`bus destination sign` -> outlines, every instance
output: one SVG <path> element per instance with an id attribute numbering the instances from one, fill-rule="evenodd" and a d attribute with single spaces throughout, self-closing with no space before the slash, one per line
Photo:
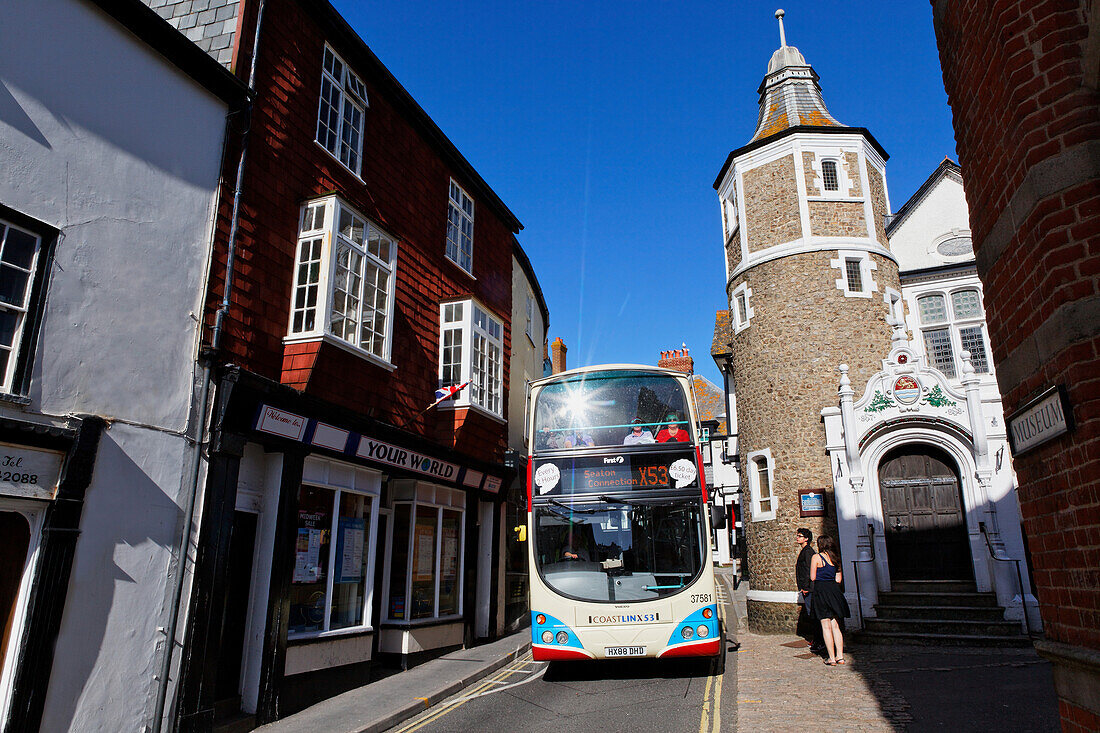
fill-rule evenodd
<path id="1" fill-rule="evenodd" d="M 698 471 L 689 454 L 674 453 L 665 455 L 628 456 L 624 455 L 548 459 L 536 468 L 533 477 L 537 495 L 597 493 L 612 491 L 672 488 L 679 489 L 697 487 Z"/>

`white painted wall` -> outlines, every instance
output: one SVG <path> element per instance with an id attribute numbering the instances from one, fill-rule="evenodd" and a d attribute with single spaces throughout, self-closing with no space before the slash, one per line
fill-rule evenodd
<path id="1" fill-rule="evenodd" d="M 969 215 L 962 183 L 949 173 L 941 177 L 897 226 L 893 230 L 890 237 L 890 248 L 897 259 L 902 272 L 974 260 L 973 253 L 963 256 L 945 256 L 937 252 L 936 246 L 945 238 L 956 236 L 971 237 Z"/>
<path id="2" fill-rule="evenodd" d="M 96 413 L 114 421 L 103 436 L 86 498 L 41 730 L 142 730 L 150 721 L 156 693 L 155 674 L 164 637 L 155 630 L 167 623 L 171 559 L 181 535 L 183 495 L 192 448 L 184 435 L 189 428 L 198 333 L 224 127 L 225 105 L 92 5 L 77 0 L 5 0 L 0 11 L 0 203 L 61 230 L 52 271 L 26 412 L 0 408 L 14 415 Z"/>
<path id="3" fill-rule="evenodd" d="M 533 340 L 526 335 L 526 299 L 528 295 L 534 296 L 534 290 L 518 260 L 513 255 L 512 262 L 512 327 L 510 371 L 510 386 L 507 409 L 508 427 L 508 447 L 526 454 L 526 445 L 523 438 L 526 388 L 528 382 L 542 377 L 543 361 L 543 345 L 546 339 L 547 327 L 536 301 L 532 326 Z"/>

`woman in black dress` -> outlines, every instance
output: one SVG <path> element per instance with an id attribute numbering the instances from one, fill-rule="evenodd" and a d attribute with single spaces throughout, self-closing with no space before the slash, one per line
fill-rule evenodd
<path id="1" fill-rule="evenodd" d="M 824 663 L 829 666 L 846 664 L 843 655 L 843 637 L 839 620 L 850 616 L 849 606 L 841 590 L 842 574 L 839 565 L 839 559 L 833 539 L 827 535 L 821 535 L 818 540 L 818 552 L 811 560 L 810 574 L 813 582 L 812 603 L 813 614 L 820 620 L 824 641 L 828 655 Z"/>

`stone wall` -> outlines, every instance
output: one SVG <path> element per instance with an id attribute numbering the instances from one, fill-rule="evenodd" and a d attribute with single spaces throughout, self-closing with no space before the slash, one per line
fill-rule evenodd
<path id="1" fill-rule="evenodd" d="M 742 258 L 742 253 L 739 229 L 728 238 L 725 245 L 725 249 L 728 267 L 728 272 L 731 273 L 739 266 Z"/>
<path id="2" fill-rule="evenodd" d="M 846 173 L 851 181 L 851 195 L 857 197 L 862 197 L 863 192 L 859 161 L 859 155 L 854 152 L 844 152 L 844 162 Z"/>
<path id="3" fill-rule="evenodd" d="M 876 236 L 879 242 L 886 244 L 888 240 L 885 228 L 885 219 L 887 212 L 887 206 L 885 186 L 883 176 L 874 168 L 868 165 L 868 179 Z"/>
<path id="4" fill-rule="evenodd" d="M 795 255 L 757 265 L 731 283 L 734 288 L 746 279 L 753 292 L 751 304 L 755 312 L 749 327 L 733 337 L 733 374 L 737 389 L 741 466 L 749 466 L 747 453 L 769 448 L 773 459 L 773 494 L 777 500 L 775 520 L 753 521 L 751 501 L 745 502 L 750 587 L 757 590 L 794 591 L 795 530 L 801 526 L 836 536 L 835 505 L 832 500 L 832 468 L 825 452 L 825 435 L 820 413 L 823 408 L 837 405 L 838 364 L 849 363 L 852 383 L 866 382 L 881 366 L 880 361 L 889 350 L 890 330 L 886 324 L 887 306 L 878 292 L 871 298 L 846 297 L 836 286 L 837 271 L 828 263 L 837 253 L 830 251 Z M 799 489 L 826 490 L 828 517 L 811 519 L 799 517 L 798 494 Z M 886 286 L 900 290 L 896 265 L 891 260 L 872 254 L 878 268 L 875 274 L 880 294 Z M 786 624 L 784 612 L 777 610 L 756 614 L 755 630 L 790 630 L 767 625 L 771 616 Z"/>
<path id="5" fill-rule="evenodd" d="M 756 252 L 775 245 L 795 240 L 802 237 L 797 189 L 794 184 L 796 174 L 793 155 L 788 155 L 778 160 L 764 164 L 745 173 L 743 187 L 745 198 L 746 224 L 749 252 Z"/>
<path id="6" fill-rule="evenodd" d="M 864 204 L 860 201 L 809 201 L 808 205 L 811 233 L 815 236 L 833 236 L 864 237 L 868 234 L 864 213 Z"/>

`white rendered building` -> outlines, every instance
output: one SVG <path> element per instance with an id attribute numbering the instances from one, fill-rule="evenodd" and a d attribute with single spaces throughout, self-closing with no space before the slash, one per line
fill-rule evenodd
<path id="1" fill-rule="evenodd" d="M 9 467 L 0 478 L 0 731 L 153 730 L 158 699 L 172 696 L 161 673 L 180 568 L 178 553 L 187 524 L 186 505 L 204 471 L 196 448 L 199 324 L 205 292 L 227 114 L 245 104 L 244 85 L 140 2 L 97 2 L 90 0 L 9 0 L 0 5 L 0 339 L 0 461 Z"/>

